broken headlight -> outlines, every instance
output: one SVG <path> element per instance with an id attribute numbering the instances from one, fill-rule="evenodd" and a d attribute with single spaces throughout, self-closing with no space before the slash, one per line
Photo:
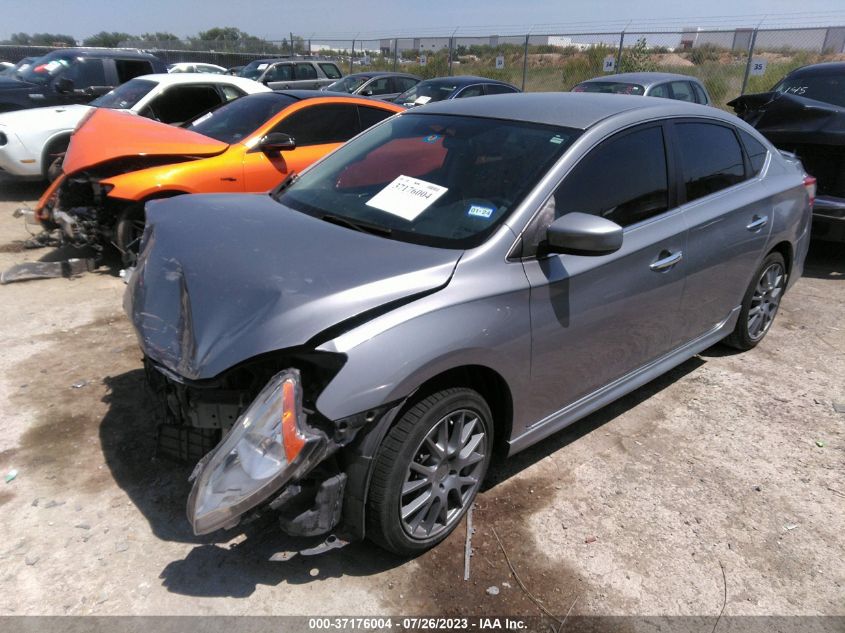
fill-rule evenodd
<path id="1" fill-rule="evenodd" d="M 192 476 L 194 484 L 188 500 L 188 516 L 196 534 L 204 534 L 223 527 L 230 527 L 236 524 L 242 514 L 258 505 L 279 489 L 305 464 L 322 437 L 307 427 L 302 410 L 302 390 L 299 371 L 289 368 L 273 377 L 237 421 L 218 447 L 199 462 Z"/>

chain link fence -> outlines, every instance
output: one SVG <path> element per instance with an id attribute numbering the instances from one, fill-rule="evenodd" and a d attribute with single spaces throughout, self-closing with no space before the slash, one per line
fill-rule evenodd
<path id="1" fill-rule="evenodd" d="M 788 72 L 803 65 L 825 61 L 845 61 L 845 26 L 816 28 L 711 30 L 693 29 L 644 32 L 612 32 L 474 36 L 404 37 L 369 39 L 346 39 L 291 36 L 286 39 L 274 41 L 251 37 L 235 40 L 198 40 L 190 38 L 164 41 L 132 40 L 120 43 L 122 47 L 143 49 L 154 53 L 166 63 L 205 62 L 227 67 L 242 66 L 255 59 L 294 55 L 326 57 L 336 61 L 345 73 L 385 70 L 408 72 L 426 78 L 454 75 L 476 75 L 506 81 L 526 91 L 564 91 L 589 78 L 618 72 L 659 71 L 695 76 L 706 86 L 715 106 L 726 108 L 726 102 L 743 93 L 767 91 Z M 0 59 L 15 61 L 26 56 L 44 55 L 50 47 L 0 45 Z"/>

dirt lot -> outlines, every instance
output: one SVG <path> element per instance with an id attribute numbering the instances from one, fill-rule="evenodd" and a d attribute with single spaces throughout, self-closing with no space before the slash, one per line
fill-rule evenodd
<path id="1" fill-rule="evenodd" d="M 73 280 L 42 280 L 0 287 L 0 475 L 17 468 L 17 478 L 0 486 L 0 614 L 540 614 L 511 575 L 493 529 L 526 587 L 554 614 L 719 614 L 727 591 L 726 615 L 845 614 L 845 414 L 834 411 L 833 402 L 845 403 L 845 248 L 813 246 L 805 278 L 787 295 L 773 330 L 761 347 L 742 355 L 717 347 L 547 441 L 494 468 L 493 480 L 478 500 L 471 581 L 462 581 L 464 528 L 433 551 L 414 560 L 398 560 L 367 544 L 355 544 L 316 558 L 268 563 L 268 555 L 287 546 L 271 525 L 258 524 L 243 533 L 193 537 L 184 516 L 188 469 L 154 457 L 154 433 L 143 388 L 140 354 L 120 304 L 124 285 L 113 270 Z M 40 187 L 0 181 L 0 269 L 49 252 L 21 250 L 27 231 L 10 213 L 19 201 L 35 199 Z"/>

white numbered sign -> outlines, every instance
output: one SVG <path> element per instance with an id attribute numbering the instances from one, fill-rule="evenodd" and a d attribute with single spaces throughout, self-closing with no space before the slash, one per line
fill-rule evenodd
<path id="1" fill-rule="evenodd" d="M 426 56 L 425 55 L 421 55 L 420 58 L 420 66 L 426 66 L 427 60 Z"/>
<path id="2" fill-rule="evenodd" d="M 750 75 L 755 76 L 761 76 L 765 74 L 766 70 L 767 62 L 767 58 L 753 58 L 751 64 Z"/>
<path id="3" fill-rule="evenodd" d="M 496 59 L 496 66 L 495 64 L 496 69 L 503 69 L 505 64 L 504 57 L 505 56 L 497 56 Z"/>
<path id="4" fill-rule="evenodd" d="M 609 55 L 604 58 L 603 65 L 603 72 L 614 72 L 616 65 L 616 61 L 613 55 Z"/>

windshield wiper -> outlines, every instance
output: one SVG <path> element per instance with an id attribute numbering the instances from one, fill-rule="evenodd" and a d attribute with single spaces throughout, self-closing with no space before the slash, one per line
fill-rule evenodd
<path id="1" fill-rule="evenodd" d="M 371 224 L 353 221 L 345 217 L 328 214 L 321 216 L 322 220 L 358 231 L 376 235 L 386 236 L 390 236 L 393 231 L 389 228 Z"/>
<path id="2" fill-rule="evenodd" d="M 276 188 L 271 191 L 271 197 L 277 201 L 278 201 L 278 196 L 283 192 L 299 178 L 299 174 L 294 171 L 289 173 L 289 174 Z"/>

